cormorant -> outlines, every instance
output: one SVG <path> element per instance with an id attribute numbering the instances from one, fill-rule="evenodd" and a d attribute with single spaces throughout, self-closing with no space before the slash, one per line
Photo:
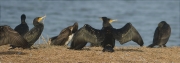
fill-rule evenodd
<path id="1" fill-rule="evenodd" d="M 165 45 L 167 42 L 171 34 L 171 30 L 170 25 L 165 22 L 166 21 L 161 21 L 158 25 L 158 26 L 155 31 L 154 34 L 154 36 L 153 43 L 147 47 L 150 47 L 151 48 L 157 45 L 160 47 L 166 47 L 166 45 Z"/>
<path id="2" fill-rule="evenodd" d="M 73 35 L 78 29 L 78 24 L 76 21 L 72 26 L 68 26 L 68 27 L 63 29 L 58 36 L 57 36 L 50 38 L 51 42 L 51 45 L 62 45 L 67 46 L 71 39 L 72 39 Z"/>
<path id="3" fill-rule="evenodd" d="M 122 45 L 123 44 L 131 40 L 135 42 L 141 46 L 143 46 L 143 44 L 144 44 L 142 39 L 140 35 L 137 30 L 133 27 L 131 23 L 128 23 L 123 27 L 119 29 L 116 29 L 112 27 L 110 23 L 112 23 L 114 20 L 111 19 L 106 17 L 101 17 L 101 18 L 103 21 L 103 26 L 101 30 L 95 29 L 89 25 L 87 24 L 86 24 L 81 28 L 74 34 L 73 40 L 71 44 L 70 49 L 72 49 L 79 50 L 83 48 L 87 43 L 88 42 L 96 44 L 100 43 L 103 48 L 103 52 L 108 51 L 106 52 L 111 52 L 115 51 L 113 49 L 115 45 L 115 39 L 119 41 Z"/>
<path id="4" fill-rule="evenodd" d="M 23 36 L 27 41 L 28 43 L 28 47 L 31 47 L 39 38 L 44 28 L 44 23 L 43 25 L 42 20 L 47 16 L 42 16 L 44 17 L 36 17 L 33 21 L 33 23 L 34 27 Z"/>
<path id="5" fill-rule="evenodd" d="M 14 30 L 16 31 L 22 36 L 29 31 L 29 28 L 26 22 L 25 23 L 26 16 L 27 15 L 23 14 L 21 16 L 21 24 L 20 24 L 17 26 L 16 26 Z"/>
<path id="6" fill-rule="evenodd" d="M 4 45 L 9 44 L 14 46 L 15 47 L 29 48 L 26 46 L 28 46 L 28 42 L 17 32 L 10 27 L 11 26 L 5 25 L 4 26 L 0 26 L 0 45 Z"/>

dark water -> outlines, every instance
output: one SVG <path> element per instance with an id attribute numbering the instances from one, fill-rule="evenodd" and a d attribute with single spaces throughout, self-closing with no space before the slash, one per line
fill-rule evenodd
<path id="1" fill-rule="evenodd" d="M 120 28 L 126 24 L 126 23 L 131 22 L 136 29 L 138 30 L 142 37 L 146 46 L 152 43 L 154 33 L 155 29 L 160 21 L 165 21 L 170 24 L 172 32 L 169 40 L 167 44 L 167 46 L 179 46 L 180 44 L 180 1 L 178 0 L 165 1 L 163 0 L 156 1 L 156 0 L 151 1 L 135 0 L 130 0 L 110 1 L 47 1 L 35 0 L 33 1 L 0 1 L 0 25 L 8 25 L 12 27 L 13 28 L 19 24 L 20 22 L 20 18 L 21 14 L 25 13 L 27 17 L 26 21 L 31 29 L 33 26 L 32 21 L 35 17 L 40 16 L 42 16 L 46 14 L 46 18 L 44 21 L 45 28 L 42 34 L 45 38 L 51 37 L 59 34 L 62 29 L 68 26 L 73 24 L 74 22 L 78 22 L 79 26 L 80 27 L 81 27 L 85 24 L 89 24 L 93 27 L 97 29 L 101 29 L 102 25 L 102 21 L 98 17 L 106 16 L 113 19 L 117 19 L 119 21 L 117 22 L 112 23 L 113 28 Z M 132 41 L 125 44 L 124 43 L 125 46 L 130 45 L 138 45 Z M 120 46 L 120 45 L 117 41 L 115 45 Z M 35 42 L 38 43 L 40 42 Z"/>

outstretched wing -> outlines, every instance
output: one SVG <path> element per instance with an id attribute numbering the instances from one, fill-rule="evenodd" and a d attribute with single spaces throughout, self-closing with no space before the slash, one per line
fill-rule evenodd
<path id="1" fill-rule="evenodd" d="M 95 29 L 89 25 L 87 24 L 86 24 L 81 28 L 74 34 L 73 41 L 76 41 L 74 42 L 78 41 L 87 42 L 94 43 L 98 43 L 103 41 L 104 39 L 104 32 L 100 30 L 96 29 Z"/>
<path id="2" fill-rule="evenodd" d="M 8 44 L 6 43 L 13 45 L 13 46 L 22 47 L 24 48 L 27 47 L 28 43 L 27 42 L 19 33 L 15 31 L 11 28 L 8 26 L 4 26 L 4 30 L 3 31 L 5 32 L 2 32 L 4 37 L 2 37 L 4 38 L 0 40 L 1 41 L 3 42 L 0 42 L 6 44 L 4 43 Z M 1 35 L 2 35 L 2 34 L 1 33 Z"/>
<path id="3" fill-rule="evenodd" d="M 51 45 L 64 45 L 66 41 L 67 41 L 70 34 L 71 34 L 71 30 L 67 28 L 63 29 L 59 35 L 51 38 Z"/>
<path id="4" fill-rule="evenodd" d="M 137 30 L 133 27 L 131 23 L 127 23 L 125 26 L 119 29 L 114 29 L 113 34 L 114 38 L 120 42 L 122 44 L 127 43 L 125 42 L 131 41 L 131 40 L 135 42 L 141 46 L 143 46 L 143 44 L 144 44 L 142 39 L 140 35 Z"/>
<path id="5" fill-rule="evenodd" d="M 6 32 L 5 30 L 4 32 L 4 26 L 0 26 L 0 46 L 3 45 L 9 44 L 9 40 L 7 35 Z"/>
<path id="6" fill-rule="evenodd" d="M 28 43 L 19 33 L 14 31 L 16 33 L 10 32 L 8 34 L 10 42 L 10 44 L 18 47 L 23 47 L 24 48 L 28 47 L 28 45 L 27 47 Z"/>
<path id="7" fill-rule="evenodd" d="M 59 36 L 53 36 L 55 37 L 51 37 L 49 40 L 53 41 L 54 40 Z"/>

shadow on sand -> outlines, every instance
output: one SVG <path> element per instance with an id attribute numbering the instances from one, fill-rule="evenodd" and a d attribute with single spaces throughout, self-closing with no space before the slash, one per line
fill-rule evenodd
<path id="1" fill-rule="evenodd" d="M 5 52 L 0 52 L 0 55 L 11 55 L 15 54 L 20 55 L 24 55 L 28 53 L 24 53 L 19 51 L 3 51 Z"/>
<path id="2" fill-rule="evenodd" d="M 114 49 L 114 52 L 118 51 L 127 52 L 144 52 L 142 50 L 136 49 L 132 48 L 134 49 L 128 49 L 124 48 L 126 49 L 121 48 L 119 49 Z M 93 49 L 88 48 L 84 48 L 81 50 L 91 51 Z M 102 51 L 103 49 L 104 48 L 96 50 L 94 51 Z"/>
<path id="3" fill-rule="evenodd" d="M 115 49 L 115 51 L 119 51 L 126 52 L 134 52 L 132 51 L 137 52 L 144 52 L 142 50 L 134 49 Z"/>

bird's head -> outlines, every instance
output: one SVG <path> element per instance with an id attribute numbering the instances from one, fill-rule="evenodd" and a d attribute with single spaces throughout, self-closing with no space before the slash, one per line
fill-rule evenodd
<path id="1" fill-rule="evenodd" d="M 113 22 L 118 20 L 114 20 L 106 17 L 100 17 L 100 19 L 104 22 L 112 23 Z"/>
<path id="2" fill-rule="evenodd" d="M 38 23 L 42 23 L 43 19 L 47 16 L 46 15 L 41 17 L 36 17 L 33 21 L 33 23 L 34 25 Z"/>
<path id="3" fill-rule="evenodd" d="M 25 20 L 26 19 L 26 15 L 24 14 L 21 15 L 21 20 Z"/>
<path id="4" fill-rule="evenodd" d="M 158 25 L 159 29 L 160 28 L 167 23 L 165 21 L 161 21 Z"/>

